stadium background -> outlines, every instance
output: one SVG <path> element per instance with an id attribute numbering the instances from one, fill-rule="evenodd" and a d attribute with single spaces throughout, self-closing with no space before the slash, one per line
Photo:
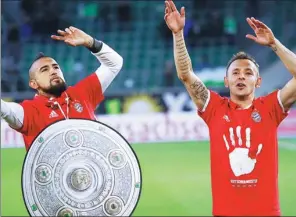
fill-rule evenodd
<path id="1" fill-rule="evenodd" d="M 68 84 L 72 85 L 98 68 L 98 61 L 83 47 L 70 47 L 61 42 L 52 41 L 49 36 L 59 29 L 72 25 L 105 42 L 124 57 L 124 67 L 107 91 L 105 100 L 97 109 L 98 119 L 116 129 L 129 140 L 137 154 L 143 171 L 143 185 L 141 199 L 133 215 L 141 216 L 162 215 L 211 215 L 211 200 L 208 131 L 205 125 L 196 114 L 193 105 L 183 87 L 177 79 L 173 58 L 172 36 L 163 21 L 164 1 L 66 1 L 2 0 L 1 29 L 1 99 L 19 102 L 35 95 L 28 87 L 28 69 L 34 57 L 41 51 L 55 58 L 62 67 Z M 260 65 L 260 72 L 263 79 L 262 87 L 256 91 L 257 97 L 266 94 L 281 86 L 292 77 L 271 50 L 253 43 L 245 38 L 246 33 L 253 33 L 244 18 L 253 16 L 265 22 L 273 31 L 276 37 L 286 46 L 296 52 L 296 1 L 261 1 L 257 0 L 241 1 L 210 0 L 200 1 L 188 1 L 176 0 L 177 7 L 186 6 L 186 15 L 185 38 L 195 71 L 209 87 L 227 97 L 229 92 L 222 86 L 226 63 L 233 53 L 244 50 L 254 56 Z M 21 170 L 25 154 L 21 137 L 1 121 L 1 215 L 6 216 L 27 216 L 22 198 L 21 189 Z M 296 190 L 296 112 L 295 107 L 279 129 L 280 145 L 279 174 L 281 206 L 284 216 L 296 214 L 295 206 Z"/>

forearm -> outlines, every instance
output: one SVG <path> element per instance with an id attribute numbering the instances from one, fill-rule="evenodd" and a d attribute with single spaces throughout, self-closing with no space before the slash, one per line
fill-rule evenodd
<path id="1" fill-rule="evenodd" d="M 191 98 L 198 108 L 200 110 L 204 110 L 206 104 L 209 98 L 209 92 L 205 85 L 204 84 L 193 71 L 192 66 L 191 60 L 187 51 L 184 38 L 182 33 L 177 33 L 179 34 L 174 34 L 174 56 L 177 72 L 179 79 L 183 82 L 185 87 Z"/>
<path id="2" fill-rule="evenodd" d="M 92 53 L 98 60 L 101 64 L 97 69 L 95 73 L 96 73 L 98 77 L 102 87 L 102 91 L 105 92 L 105 91 L 114 79 L 118 74 L 122 67 L 123 63 L 123 58 L 115 51 L 110 47 L 104 43 L 96 40 L 94 45 L 89 49 Z"/>
<path id="3" fill-rule="evenodd" d="M 99 61 L 102 65 L 104 65 L 109 68 L 112 72 L 116 74 L 121 70 L 123 63 L 123 58 L 119 54 L 106 44 L 100 41 L 96 40 L 95 41 L 94 45 L 91 49 L 90 47 L 89 49 L 92 53 Z"/>
<path id="4" fill-rule="evenodd" d="M 177 73 L 178 77 L 183 81 L 187 80 L 189 76 L 190 73 L 193 73 L 192 65 L 190 57 L 187 50 L 183 34 L 183 31 L 180 32 L 175 34 L 173 34 L 174 48 L 174 57 Z"/>
<path id="5" fill-rule="evenodd" d="M 276 40 L 274 45 L 271 46 L 273 50 L 278 56 L 281 60 L 285 66 L 295 79 L 296 77 L 296 54 L 295 54 L 284 46 L 279 40 Z"/>
<path id="6" fill-rule="evenodd" d="M 16 103 L 12 102 L 6 102 L 1 99 L 1 118 L 3 118 L 12 128 L 16 129 L 20 129 L 23 125 L 24 115 L 24 111 L 22 106 Z"/>

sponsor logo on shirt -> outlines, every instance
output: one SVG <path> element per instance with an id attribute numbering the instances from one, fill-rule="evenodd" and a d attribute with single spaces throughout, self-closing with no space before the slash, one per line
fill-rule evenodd
<path id="1" fill-rule="evenodd" d="M 223 118 L 226 122 L 230 122 L 230 120 L 228 116 L 229 115 L 224 115 Z"/>
<path id="2" fill-rule="evenodd" d="M 49 118 L 53 118 L 58 117 L 58 114 L 53 110 L 52 110 L 49 116 Z"/>

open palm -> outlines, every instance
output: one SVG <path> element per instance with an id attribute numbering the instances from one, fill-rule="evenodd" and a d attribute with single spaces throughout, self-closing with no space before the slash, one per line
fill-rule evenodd
<path id="1" fill-rule="evenodd" d="M 71 27 L 65 29 L 65 31 L 60 30 L 56 31 L 59 33 L 59 36 L 55 35 L 52 35 L 51 38 L 56 40 L 63 41 L 67 44 L 73 46 L 87 45 L 92 38 L 87 34 L 81 30 L 77 28 L 71 26 Z"/>
<path id="2" fill-rule="evenodd" d="M 268 27 L 262 22 L 252 17 L 251 19 L 247 17 L 247 21 L 250 26 L 254 31 L 256 36 L 254 36 L 249 34 L 248 33 L 246 37 L 252 40 L 261 45 L 264 45 L 269 46 L 275 43 L 275 38 L 270 28 Z"/>
<path id="3" fill-rule="evenodd" d="M 180 13 L 179 12 L 176 8 L 176 7 L 172 0 L 167 0 L 169 1 L 165 1 L 165 14 L 164 18 L 169 29 L 174 33 L 176 33 L 180 31 L 184 28 L 185 24 L 185 9 L 186 8 L 182 7 Z"/>

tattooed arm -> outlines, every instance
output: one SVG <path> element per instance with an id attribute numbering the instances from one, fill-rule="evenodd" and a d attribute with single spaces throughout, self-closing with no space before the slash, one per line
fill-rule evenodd
<path id="1" fill-rule="evenodd" d="M 209 96 L 209 92 L 208 90 L 202 81 L 197 77 L 193 71 L 192 66 L 191 60 L 187 51 L 184 38 L 183 35 L 183 31 L 173 34 L 174 40 L 174 55 L 175 63 L 177 71 L 178 78 L 182 81 L 188 92 L 190 96 L 198 108 L 199 110 L 203 110 L 204 107 Z"/>
<path id="2" fill-rule="evenodd" d="M 283 63 L 292 76 L 292 79 L 280 90 L 279 95 L 279 99 L 281 104 L 285 111 L 289 111 L 289 110 L 296 101 L 296 55 L 282 44 L 278 39 L 276 39 L 271 29 L 267 25 L 260 21 L 254 18 L 247 18 L 247 22 L 254 31 L 256 36 L 249 34 L 246 37 L 252 40 L 261 45 L 268 46 L 272 48 L 272 49 L 277 55 Z"/>
<path id="3" fill-rule="evenodd" d="M 172 31 L 173 35 L 174 47 L 174 56 L 178 77 L 184 84 L 190 96 L 198 108 L 199 110 L 203 110 L 206 103 L 209 97 L 209 92 L 203 83 L 193 72 L 191 60 L 187 51 L 183 35 L 183 31 L 185 24 L 185 9 L 183 6 L 180 11 L 180 14 L 172 0 L 167 0 L 169 1 L 165 1 L 165 14 L 164 18 L 168 27 Z"/>

